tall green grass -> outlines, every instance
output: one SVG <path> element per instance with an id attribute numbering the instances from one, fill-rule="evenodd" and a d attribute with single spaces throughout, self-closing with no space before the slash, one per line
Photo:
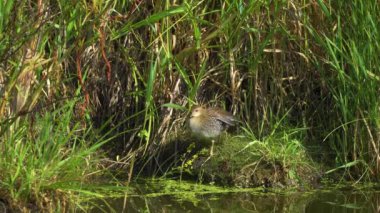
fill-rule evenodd
<path id="1" fill-rule="evenodd" d="M 335 2 L 327 6 L 331 8 L 330 12 L 324 11 L 331 18 L 327 20 L 333 27 L 331 31 L 324 34 L 313 29 L 312 34 L 325 51 L 325 56 L 319 64 L 321 73 L 328 87 L 331 100 L 331 116 L 325 118 L 325 122 L 331 131 L 325 138 L 337 155 L 336 162 L 339 166 L 355 167 L 356 171 L 349 175 L 359 178 L 366 177 L 371 179 L 380 177 L 380 155 L 379 151 L 380 141 L 379 133 L 380 103 L 379 95 L 380 85 L 379 55 L 380 51 L 379 34 L 379 21 L 380 9 L 378 3 L 374 1 L 365 2 L 353 1 L 348 4 L 341 2 Z"/>
<path id="2" fill-rule="evenodd" d="M 51 112 L 33 114 L 27 118 L 20 119 L 19 122 L 3 122 L 1 126 L 0 153 L 0 192 L 2 199 L 15 209 L 21 210 L 25 208 L 37 209 L 47 211 L 51 211 L 61 208 L 62 212 L 72 209 L 78 208 L 82 208 L 80 195 L 92 194 L 96 197 L 96 192 L 91 192 L 91 187 L 86 184 L 96 180 L 101 174 L 105 174 L 103 170 L 98 166 L 100 158 L 99 149 L 107 140 L 102 137 L 96 140 L 95 133 L 90 127 L 84 128 L 80 122 L 73 122 L 75 101 L 71 101 L 56 110 Z"/>

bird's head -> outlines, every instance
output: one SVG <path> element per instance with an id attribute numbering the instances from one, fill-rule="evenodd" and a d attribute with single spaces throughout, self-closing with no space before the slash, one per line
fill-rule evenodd
<path id="1" fill-rule="evenodd" d="M 206 108 L 203 106 L 198 106 L 193 109 L 190 117 L 192 118 L 194 117 L 198 117 L 202 115 L 204 112 L 205 114 Z"/>

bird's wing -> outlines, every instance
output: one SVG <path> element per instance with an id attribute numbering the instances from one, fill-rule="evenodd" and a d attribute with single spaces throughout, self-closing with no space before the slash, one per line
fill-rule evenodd
<path id="1" fill-rule="evenodd" d="M 219 117 L 217 118 L 219 121 L 223 121 L 222 122 L 227 124 L 231 126 L 234 126 L 235 125 L 235 121 L 236 121 L 234 117 L 232 115 L 230 116 Z"/>
<path id="2" fill-rule="evenodd" d="M 226 111 L 222 110 L 218 108 L 216 108 L 214 109 L 209 111 L 210 114 L 218 120 L 231 126 L 233 126 L 235 124 L 236 120 L 232 114 Z"/>

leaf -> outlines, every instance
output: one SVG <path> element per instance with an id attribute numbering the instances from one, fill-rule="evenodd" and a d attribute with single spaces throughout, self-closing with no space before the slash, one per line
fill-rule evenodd
<path id="1" fill-rule="evenodd" d="M 187 108 L 177 104 L 171 103 L 164 103 L 166 104 L 162 104 L 161 107 L 164 107 L 176 109 L 184 111 L 187 111 Z"/>
<path id="2" fill-rule="evenodd" d="M 324 4 L 322 0 L 317 0 L 318 5 L 320 6 L 322 10 L 329 19 L 331 18 L 331 15 L 328 9 L 325 4 Z"/>
<path id="3" fill-rule="evenodd" d="M 345 164 L 336 168 L 330 170 L 325 173 L 326 174 L 328 174 L 336 171 L 340 169 L 347 168 L 354 166 L 359 163 L 366 163 L 361 160 L 355 160 L 357 161 L 353 161 Z"/>
<path id="4" fill-rule="evenodd" d="M 179 7 L 174 7 L 164 11 L 156 13 L 136 23 L 131 24 L 129 23 L 126 24 L 121 30 L 116 33 L 113 39 L 115 39 L 120 38 L 120 37 L 125 35 L 131 31 L 132 29 L 136 29 L 145 26 L 150 25 L 157 22 L 162 19 L 173 15 L 185 13 L 185 7 L 183 6 L 177 6 Z"/>

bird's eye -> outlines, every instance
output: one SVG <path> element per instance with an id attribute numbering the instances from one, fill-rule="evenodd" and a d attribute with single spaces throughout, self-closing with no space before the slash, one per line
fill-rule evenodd
<path id="1" fill-rule="evenodd" d="M 196 109 L 195 112 L 198 112 L 198 109 Z"/>

